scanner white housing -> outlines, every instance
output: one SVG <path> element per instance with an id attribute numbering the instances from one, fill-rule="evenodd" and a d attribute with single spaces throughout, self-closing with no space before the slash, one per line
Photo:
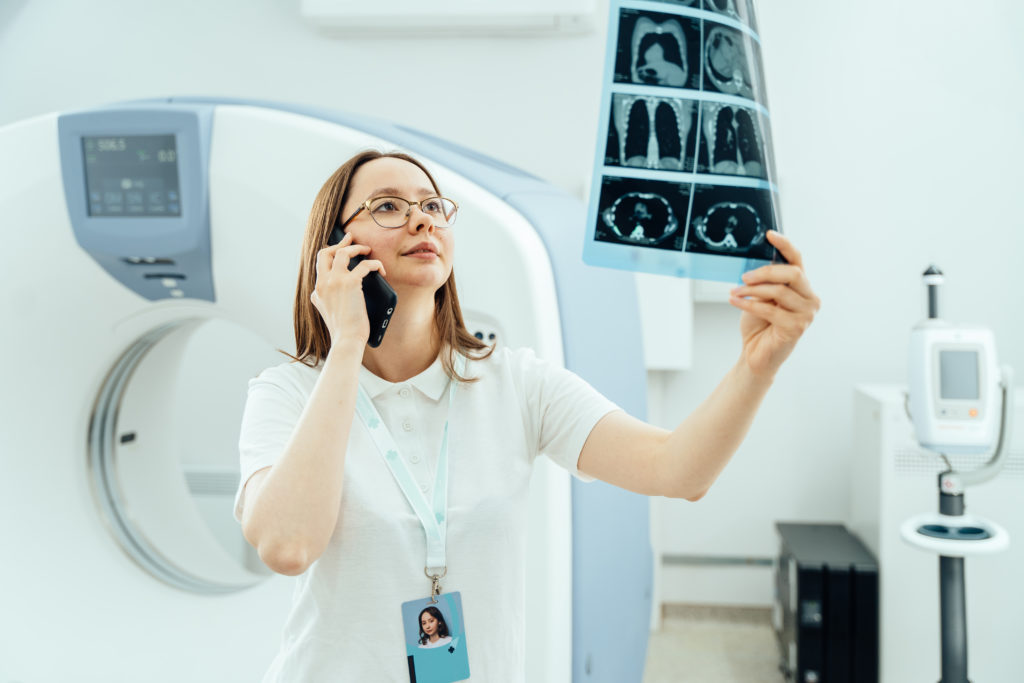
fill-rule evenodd
<path id="1" fill-rule="evenodd" d="M 457 145 L 374 119 L 280 104 L 167 99 L 45 115 L 0 127 L 0 225 L 9 245 L 0 254 L 6 289 L 0 299 L 0 351 L 8 360 L 0 403 L 0 428 L 8 470 L 0 473 L 0 495 L 7 511 L 34 511 L 0 526 L 0 546 L 19 556 L 4 565 L 4 585 L 25 586 L 46 578 L 46 596 L 26 589 L 3 596 L 2 611 L 19 618 L 0 621 L 0 642 L 18 644 L 0 660 L 0 680 L 75 681 L 146 680 L 259 680 L 277 646 L 293 593 L 292 578 L 272 575 L 245 541 L 230 512 L 238 483 L 238 432 L 248 379 L 285 358 L 274 349 L 293 349 L 292 308 L 302 235 L 317 189 L 345 158 L 366 147 L 408 150 L 426 163 L 441 187 L 461 201 L 457 266 L 460 301 L 470 330 L 486 341 L 533 348 L 540 357 L 573 370 L 630 413 L 644 416 L 646 391 L 633 274 L 586 268 L 578 256 L 586 209 L 580 201 L 527 174 Z M 541 458 L 533 470 L 526 507 L 525 652 L 526 680 L 604 683 L 640 680 L 645 658 L 652 575 L 647 500 L 613 487 L 571 482 L 566 471 Z M 168 649 L 191 653 L 184 658 L 152 666 Z M 111 634 L 116 634 L 118 657 L 109 657 Z"/>

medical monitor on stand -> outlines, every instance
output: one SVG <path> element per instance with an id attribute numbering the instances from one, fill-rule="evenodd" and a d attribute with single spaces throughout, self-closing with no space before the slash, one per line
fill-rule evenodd
<path id="1" fill-rule="evenodd" d="M 918 442 L 943 460 L 947 468 L 938 475 L 939 512 L 917 515 L 905 521 L 900 529 L 903 540 L 920 549 L 940 554 L 941 654 L 942 683 L 967 683 L 967 636 L 964 558 L 969 555 L 991 554 L 1008 548 L 1008 533 L 997 522 L 965 513 L 964 492 L 967 487 L 985 482 L 999 474 L 1008 454 L 1013 411 L 1012 369 L 997 365 L 994 338 L 989 328 L 954 326 L 938 318 L 938 287 L 943 283 L 943 273 L 933 266 L 923 274 L 929 295 L 929 317 L 916 325 L 911 334 L 907 406 Z M 946 455 L 981 454 L 992 451 L 992 456 L 982 468 L 967 472 L 957 472 Z"/>

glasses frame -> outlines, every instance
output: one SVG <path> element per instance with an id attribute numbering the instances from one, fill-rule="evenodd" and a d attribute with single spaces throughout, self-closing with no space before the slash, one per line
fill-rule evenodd
<path id="1" fill-rule="evenodd" d="M 418 201 L 413 201 L 397 196 L 384 195 L 372 197 L 363 202 L 360 206 L 348 219 L 341 223 L 339 227 L 344 228 L 364 210 L 368 212 L 372 220 L 380 227 L 384 229 L 397 229 L 405 226 L 408 222 L 413 206 L 415 206 L 422 211 L 422 202 L 440 199 L 451 202 L 455 208 L 454 215 L 458 214 L 459 206 L 456 201 L 446 197 L 438 196 L 431 197 Z M 397 226 L 391 227 L 384 226 L 379 223 L 370 210 L 371 203 L 383 199 L 397 199 L 405 202 L 409 204 L 403 223 Z M 447 229 L 454 223 L 454 219 L 445 226 L 435 226 Z"/>

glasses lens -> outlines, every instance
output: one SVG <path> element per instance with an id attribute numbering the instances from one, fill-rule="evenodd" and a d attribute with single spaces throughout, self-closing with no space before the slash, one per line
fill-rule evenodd
<path id="1" fill-rule="evenodd" d="M 410 205 L 406 200 L 395 197 L 381 197 L 370 202 L 370 212 L 372 217 L 380 226 L 388 228 L 395 228 L 400 227 L 405 223 Z"/>
<path id="2" fill-rule="evenodd" d="M 438 197 L 432 199 L 424 200 L 422 204 L 423 211 L 431 216 L 436 226 L 443 227 L 449 227 L 455 220 L 457 209 L 454 202 L 445 198 Z"/>

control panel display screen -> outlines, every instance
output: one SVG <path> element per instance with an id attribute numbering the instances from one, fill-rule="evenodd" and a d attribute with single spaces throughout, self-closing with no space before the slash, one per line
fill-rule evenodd
<path id="1" fill-rule="evenodd" d="M 85 169 L 88 216 L 125 217 L 181 216 L 181 208 L 176 139 L 175 135 L 83 136 L 82 141 Z"/>
<path id="2" fill-rule="evenodd" d="M 977 351 L 960 351 L 944 350 L 939 352 L 940 378 L 940 395 L 941 399 L 964 400 L 978 400 L 980 394 L 978 369 L 979 355 Z"/>

